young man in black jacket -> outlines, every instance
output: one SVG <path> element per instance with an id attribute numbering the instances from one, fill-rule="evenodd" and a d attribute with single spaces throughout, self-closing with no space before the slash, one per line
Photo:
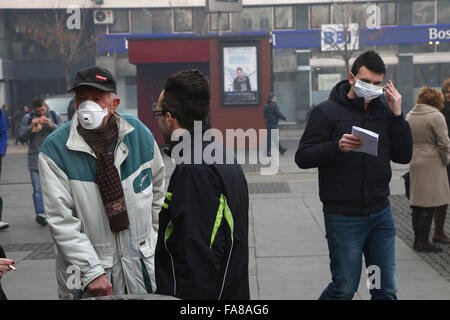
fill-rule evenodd
<path id="1" fill-rule="evenodd" d="M 166 143 L 170 145 L 168 152 L 178 163 L 172 175 L 159 219 L 159 230 L 155 256 L 155 262 L 157 293 L 176 296 L 182 299 L 249 299 L 248 258 L 248 213 L 249 203 L 247 183 L 241 167 L 234 162 L 228 165 L 225 147 L 216 148 L 215 159 L 224 160 L 211 163 L 203 157 L 207 148 L 211 148 L 213 143 L 208 141 L 203 141 L 203 134 L 210 128 L 205 122 L 208 116 L 210 96 L 207 77 L 198 70 L 180 71 L 169 78 L 159 98 L 158 104 L 154 112 Z M 187 148 L 181 149 L 182 144 Z"/>
<path id="2" fill-rule="evenodd" d="M 396 231 L 388 199 L 391 174 L 390 161 L 406 164 L 410 161 L 412 154 L 412 139 L 409 124 L 405 121 L 401 109 L 401 96 L 389 80 L 384 88 L 382 84 L 386 71 L 384 62 L 376 52 L 368 51 L 357 57 L 348 76 L 348 80 L 341 81 L 333 88 L 328 99 L 313 109 L 300 142 L 295 158 L 297 164 L 301 169 L 319 167 L 319 191 L 325 217 L 326 234 L 329 250 L 332 281 L 323 292 L 319 299 L 351 299 L 359 287 L 363 253 L 372 282 L 369 288 L 372 299 L 396 299 L 397 287 L 397 280 L 395 256 L 395 237 Z M 377 156 L 355 151 L 362 145 L 362 140 L 351 134 L 353 125 L 375 132 L 379 135 Z"/>

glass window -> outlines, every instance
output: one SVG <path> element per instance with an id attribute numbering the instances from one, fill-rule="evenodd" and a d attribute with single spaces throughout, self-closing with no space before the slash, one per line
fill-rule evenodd
<path id="1" fill-rule="evenodd" d="M 175 9 L 174 12 L 174 31 L 177 32 L 188 32 L 193 31 L 193 10 L 191 9 Z"/>
<path id="2" fill-rule="evenodd" d="M 438 87 L 441 85 L 439 77 L 439 64 L 419 64 L 414 66 L 414 86 L 417 88 L 424 87 L 422 86 Z"/>
<path id="3" fill-rule="evenodd" d="M 384 3 L 377 3 L 378 8 L 379 6 L 380 13 L 381 25 L 396 25 L 397 23 L 397 4 L 393 2 L 388 2 Z"/>
<path id="4" fill-rule="evenodd" d="M 367 8 L 366 4 L 342 3 L 344 4 L 334 4 L 332 7 L 333 17 L 332 24 L 343 24 L 356 23 L 361 27 L 365 27 L 367 18 L 366 8 Z"/>
<path id="5" fill-rule="evenodd" d="M 170 10 L 158 9 L 151 11 L 152 31 L 152 33 L 172 33 L 172 11 Z"/>
<path id="6" fill-rule="evenodd" d="M 450 0 L 441 0 L 437 1 L 437 24 L 448 24 L 450 21 Z"/>
<path id="7" fill-rule="evenodd" d="M 218 25 L 219 15 L 218 13 L 210 13 L 209 16 L 209 21 L 210 31 L 214 32 L 219 31 Z M 221 30 L 224 31 L 230 31 L 230 14 L 228 13 L 221 13 L 221 19 L 220 17 L 221 23 Z"/>
<path id="8" fill-rule="evenodd" d="M 158 10 L 140 9 L 138 10 L 131 10 L 131 33 L 172 33 L 172 10 Z"/>
<path id="9" fill-rule="evenodd" d="M 132 33 L 152 33 L 151 12 L 152 11 L 145 9 L 141 10 L 132 10 L 131 13 L 131 27 Z"/>
<path id="10" fill-rule="evenodd" d="M 433 0 L 429 1 L 417 1 L 413 2 L 413 24 L 417 25 L 424 24 L 434 24 L 435 22 L 435 2 L 436 1 Z"/>
<path id="11" fill-rule="evenodd" d="M 291 6 L 278 6 L 274 7 L 274 28 L 277 29 L 289 29 L 294 28 L 294 8 Z"/>
<path id="12" fill-rule="evenodd" d="M 114 20 L 114 23 L 109 26 L 109 29 L 110 33 L 129 33 L 129 17 L 128 10 L 114 10 L 113 16 Z"/>
<path id="13" fill-rule="evenodd" d="M 310 28 L 313 29 L 320 29 L 322 24 L 330 24 L 330 5 L 312 5 L 308 8 L 310 8 Z"/>
<path id="14" fill-rule="evenodd" d="M 270 31 L 272 28 L 272 7 L 256 7 L 252 8 L 243 8 L 242 12 L 233 15 L 233 31 Z M 238 22 L 235 24 L 234 22 Z"/>

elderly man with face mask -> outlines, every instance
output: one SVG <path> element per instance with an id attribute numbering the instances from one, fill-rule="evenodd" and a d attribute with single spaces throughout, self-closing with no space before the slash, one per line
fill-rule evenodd
<path id="1" fill-rule="evenodd" d="M 402 97 L 390 80 L 382 87 L 386 70 L 384 62 L 375 51 L 366 51 L 356 58 L 347 79 L 337 83 L 330 93 L 329 99 L 321 103 L 312 110 L 295 157 L 296 164 L 302 169 L 318 167 L 319 175 L 319 192 L 323 207 L 326 232 L 329 250 L 332 281 L 319 297 L 323 299 L 352 299 L 360 281 L 363 253 L 365 258 L 366 267 L 376 271 L 375 277 L 380 280 L 370 287 L 371 299 L 397 299 L 397 281 L 395 251 L 395 227 L 388 199 L 391 174 L 391 161 L 404 164 L 411 160 L 412 152 L 412 140 L 410 127 L 403 117 L 401 106 Z M 377 156 L 357 151 L 362 145 L 362 140 L 351 132 L 354 125 L 378 134 Z"/>
<path id="2" fill-rule="evenodd" d="M 116 82 L 108 70 L 98 67 L 92 67 L 78 71 L 73 87 L 68 91 L 75 91 L 75 104 L 76 114 L 73 119 L 50 135 L 44 143 L 39 154 L 39 164 L 45 209 L 51 233 L 56 245 L 56 272 L 59 298 L 82 297 L 127 294 L 146 294 L 156 291 L 154 263 L 154 256 L 158 227 L 158 216 L 164 197 L 164 166 L 157 143 L 146 126 L 135 117 L 115 112 L 121 100 L 116 95 Z"/>

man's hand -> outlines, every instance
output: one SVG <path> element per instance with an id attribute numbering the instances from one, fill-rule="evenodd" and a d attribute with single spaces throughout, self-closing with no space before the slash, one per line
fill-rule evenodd
<path id="1" fill-rule="evenodd" d="M 346 152 L 354 150 L 362 146 L 363 142 L 360 138 L 354 135 L 348 134 L 344 134 L 339 141 L 339 148 L 342 152 Z"/>
<path id="2" fill-rule="evenodd" d="M 2 272 L 12 270 L 9 266 L 10 265 L 14 265 L 16 261 L 9 259 L 0 258 L 0 280 L 2 276 Z"/>
<path id="3" fill-rule="evenodd" d="M 398 91 L 395 88 L 391 80 L 389 80 L 387 86 L 383 89 L 386 95 L 388 104 L 389 107 L 395 116 L 400 116 L 401 114 L 401 103 L 402 97 Z"/>
<path id="4" fill-rule="evenodd" d="M 41 123 L 41 119 L 37 117 L 34 117 L 31 122 L 31 126 L 34 127 L 32 126 L 36 126 Z"/>
<path id="5" fill-rule="evenodd" d="M 46 117 L 45 117 L 43 118 L 42 119 L 42 124 L 47 124 L 50 128 L 52 125 L 52 123 L 50 119 Z"/>
<path id="6" fill-rule="evenodd" d="M 112 286 L 111 282 L 109 280 L 106 276 L 107 275 L 103 274 L 89 283 L 87 287 L 88 291 L 95 296 L 104 296 L 113 295 Z"/>

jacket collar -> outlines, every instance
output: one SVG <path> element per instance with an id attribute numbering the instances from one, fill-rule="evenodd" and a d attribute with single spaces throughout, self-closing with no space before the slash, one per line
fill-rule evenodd
<path id="1" fill-rule="evenodd" d="M 436 108 L 425 104 L 416 104 L 412 110 L 409 112 L 412 114 L 426 114 L 428 113 L 439 112 L 439 109 Z"/>
<path id="2" fill-rule="evenodd" d="M 69 150 L 87 152 L 95 157 L 95 154 L 78 132 L 77 127 L 79 123 L 78 115 L 75 113 L 70 126 L 69 138 L 68 139 L 66 145 Z M 125 118 L 118 113 L 114 112 L 116 119 L 118 127 L 118 140 L 122 141 L 126 135 L 134 131 L 134 127 L 125 120 Z"/>

